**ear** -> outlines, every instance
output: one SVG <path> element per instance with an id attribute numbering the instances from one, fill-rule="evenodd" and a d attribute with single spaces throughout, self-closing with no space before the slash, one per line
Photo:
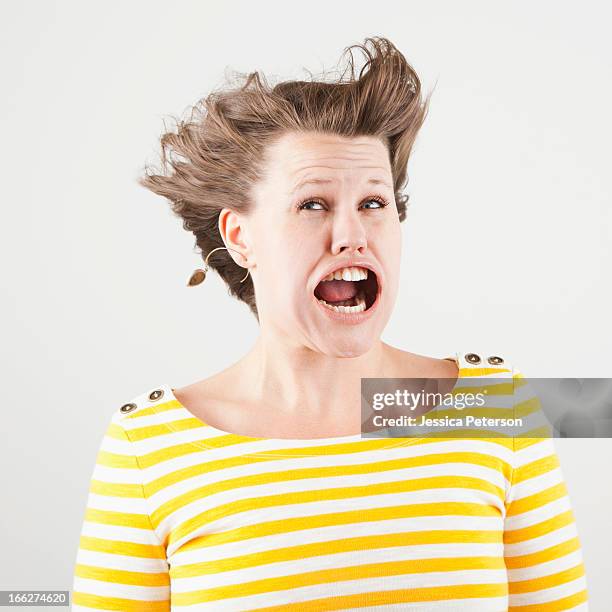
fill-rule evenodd
<path id="1" fill-rule="evenodd" d="M 245 267 L 248 263 L 251 252 L 247 236 L 246 225 L 243 216 L 228 208 L 223 208 L 219 214 L 218 227 L 221 237 L 226 247 L 233 250 L 227 251 L 238 265 Z"/>

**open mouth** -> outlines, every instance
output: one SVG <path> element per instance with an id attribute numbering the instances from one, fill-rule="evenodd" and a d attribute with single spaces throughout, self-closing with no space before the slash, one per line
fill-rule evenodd
<path id="1" fill-rule="evenodd" d="M 357 313 L 367 311 L 375 302 L 380 288 L 375 274 L 372 270 L 362 267 L 344 267 L 330 274 L 317 285 L 314 294 L 318 301 L 324 306 L 336 312 L 349 313 Z"/>

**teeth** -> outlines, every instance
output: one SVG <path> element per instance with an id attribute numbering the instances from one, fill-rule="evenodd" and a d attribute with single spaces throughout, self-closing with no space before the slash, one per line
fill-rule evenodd
<path id="1" fill-rule="evenodd" d="M 324 281 L 341 280 L 350 281 L 356 281 L 368 279 L 368 269 L 357 267 L 346 267 L 331 273 L 322 280 Z"/>
<path id="2" fill-rule="evenodd" d="M 366 310 L 365 297 L 362 291 L 357 297 L 357 304 L 353 306 L 338 306 L 332 305 L 321 299 L 317 300 L 326 307 L 337 312 L 352 313 L 360 312 Z"/>

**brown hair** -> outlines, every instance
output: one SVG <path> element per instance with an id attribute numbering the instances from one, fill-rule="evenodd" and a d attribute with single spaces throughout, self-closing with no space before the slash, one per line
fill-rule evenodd
<path id="1" fill-rule="evenodd" d="M 183 219 L 183 227 L 193 233 L 203 258 L 213 249 L 224 245 L 218 227 L 219 213 L 224 207 L 246 215 L 252 205 L 250 196 L 251 186 L 261 178 L 265 148 L 288 131 L 331 133 L 348 137 L 368 135 L 379 137 L 388 146 L 397 208 L 400 222 L 405 219 L 409 196 L 401 193 L 407 182 L 407 163 L 419 130 L 428 112 L 430 95 L 423 102 L 419 77 L 401 52 L 385 37 L 369 37 L 362 44 L 347 47 L 342 54 L 348 56 L 348 65 L 335 81 L 305 81 L 284 81 L 271 86 L 265 77 L 256 72 L 247 75 L 235 72 L 239 79 L 238 85 L 214 91 L 194 105 L 187 120 L 176 119 L 177 131 L 168 131 L 161 136 L 161 171 L 145 165 L 145 175 L 138 180 L 141 185 L 170 201 L 173 212 Z M 211 255 L 209 263 L 225 281 L 231 294 L 247 304 L 259 321 L 252 278 L 240 283 L 245 271 L 223 249 Z M 367 60 L 357 75 L 352 49 L 362 51 Z"/>

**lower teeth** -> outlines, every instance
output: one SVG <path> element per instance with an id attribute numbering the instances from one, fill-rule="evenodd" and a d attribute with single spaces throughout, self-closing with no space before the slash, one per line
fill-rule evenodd
<path id="1" fill-rule="evenodd" d="M 365 298 L 362 291 L 356 298 L 356 305 L 352 306 L 340 305 L 333 305 L 328 303 L 324 300 L 317 298 L 319 302 L 326 307 L 337 312 L 353 313 L 358 312 L 364 311 L 366 309 Z"/>

